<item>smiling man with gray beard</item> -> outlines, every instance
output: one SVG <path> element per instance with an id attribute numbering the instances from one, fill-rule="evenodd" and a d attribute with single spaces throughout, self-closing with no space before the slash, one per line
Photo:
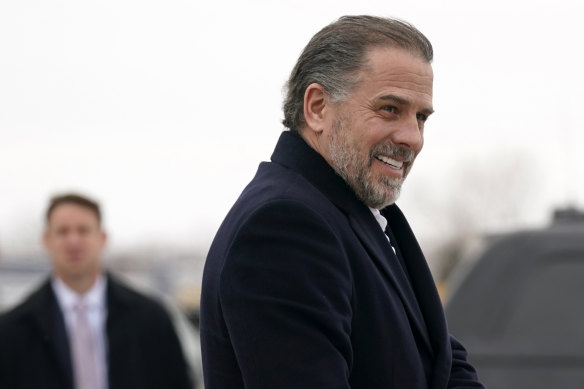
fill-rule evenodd
<path id="1" fill-rule="evenodd" d="M 283 132 L 269 162 L 264 162 L 227 215 L 212 244 L 205 265 L 201 303 L 201 334 L 205 388 L 210 389 L 413 389 L 482 388 L 463 346 L 448 333 L 441 302 L 422 252 L 404 216 L 395 203 L 404 180 L 422 148 L 425 122 L 432 113 L 432 45 L 414 26 L 399 20 L 365 16 L 345 16 L 319 31 L 306 46 L 288 80 L 283 123 L 290 130 Z"/>
<path id="2" fill-rule="evenodd" d="M 367 158 L 362 158 L 352 146 L 348 140 L 349 130 L 341 119 L 333 123 L 330 144 L 330 165 L 351 187 L 359 198 L 366 204 L 375 209 L 381 209 L 394 203 L 400 195 L 401 187 L 409 171 L 416 154 L 411 150 L 400 147 L 391 143 L 381 144 L 373 147 L 370 151 Z M 402 177 L 381 176 L 377 182 L 373 177 L 370 170 L 374 157 L 397 169 L 400 164 L 406 164 Z M 392 156 L 402 162 L 381 157 L 382 155 Z"/>

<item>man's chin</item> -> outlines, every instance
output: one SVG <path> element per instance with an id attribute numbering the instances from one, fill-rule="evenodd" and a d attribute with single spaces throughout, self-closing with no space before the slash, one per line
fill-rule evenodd
<path id="1" fill-rule="evenodd" d="M 78 267 L 69 269 L 66 273 L 66 276 L 71 279 L 83 279 L 87 277 L 92 274 L 92 271 L 85 266 L 80 266 Z"/>
<path id="2" fill-rule="evenodd" d="M 397 200 L 399 196 L 399 191 L 396 193 L 389 194 L 382 196 L 366 196 L 365 198 L 361 198 L 364 203 L 369 207 L 378 209 L 382 209 L 390 205 L 394 204 Z"/>
<path id="3" fill-rule="evenodd" d="M 382 179 L 373 180 L 370 176 L 364 179 L 362 177 L 350 183 L 350 185 L 359 198 L 368 206 L 372 208 L 382 209 L 396 202 L 400 195 L 403 179 Z"/>

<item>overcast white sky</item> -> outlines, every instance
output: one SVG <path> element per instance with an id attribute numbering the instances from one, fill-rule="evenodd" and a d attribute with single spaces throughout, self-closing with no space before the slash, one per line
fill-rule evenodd
<path id="1" fill-rule="evenodd" d="M 584 208 L 584 124 L 580 111 L 584 101 L 584 58 L 582 51 L 584 3 L 580 1 L 493 0 L 487 1 L 308 1 L 272 2 L 268 1 L 102 0 L 96 3 L 76 0 L 22 0 L 0 2 L 0 255 L 27 250 L 36 242 L 48 198 L 55 193 L 77 189 L 102 201 L 113 249 L 145 244 L 156 244 L 206 248 L 226 212 L 255 171 L 259 161 L 268 159 L 281 130 L 281 89 L 302 48 L 316 31 L 341 15 L 367 13 L 408 19 L 430 38 L 435 48 L 434 115 L 427 124 L 426 144 L 404 188 L 400 204 L 421 236 L 437 238 L 453 224 L 475 217 L 484 229 L 545 224 L 553 206 L 572 204 Z"/>

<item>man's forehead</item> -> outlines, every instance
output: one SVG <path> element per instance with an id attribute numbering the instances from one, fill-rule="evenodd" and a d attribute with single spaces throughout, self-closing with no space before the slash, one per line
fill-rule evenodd
<path id="1" fill-rule="evenodd" d="M 368 62 L 359 75 L 357 84 L 353 90 L 355 97 L 360 94 L 369 101 L 377 100 L 381 102 L 385 100 L 405 104 L 414 104 L 427 111 L 433 112 L 432 102 L 433 96 L 433 72 L 430 64 L 422 58 L 413 55 L 406 51 L 397 49 L 379 49 L 369 53 Z"/>
<path id="2" fill-rule="evenodd" d="M 48 224 L 60 223 L 64 223 L 72 219 L 76 220 L 81 219 L 95 219 L 96 223 L 98 221 L 98 217 L 94 210 L 82 205 L 74 203 L 63 203 L 56 206 L 52 211 L 48 219 Z"/>
<path id="3" fill-rule="evenodd" d="M 381 73 L 394 74 L 395 77 L 404 76 L 413 73 L 430 81 L 433 81 L 433 72 L 431 64 L 422 57 L 409 50 L 399 48 L 387 47 L 378 47 L 367 50 L 366 59 L 366 66 L 362 69 L 367 73 Z"/>

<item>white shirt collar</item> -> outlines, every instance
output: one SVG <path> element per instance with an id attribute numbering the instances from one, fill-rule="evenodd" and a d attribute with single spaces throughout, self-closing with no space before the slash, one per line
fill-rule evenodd
<path id="1" fill-rule="evenodd" d="M 373 214 L 376 220 L 380 226 L 384 234 L 388 223 L 386 219 L 382 214 L 381 216 L 380 210 L 375 208 L 369 207 L 370 210 Z"/>
<path id="2" fill-rule="evenodd" d="M 91 309 L 96 308 L 102 309 L 105 305 L 107 279 L 101 274 L 100 274 L 91 288 L 82 296 L 68 286 L 57 276 L 53 276 L 52 285 L 54 292 L 61 307 L 65 311 L 72 310 L 77 303 L 82 302 Z"/>

